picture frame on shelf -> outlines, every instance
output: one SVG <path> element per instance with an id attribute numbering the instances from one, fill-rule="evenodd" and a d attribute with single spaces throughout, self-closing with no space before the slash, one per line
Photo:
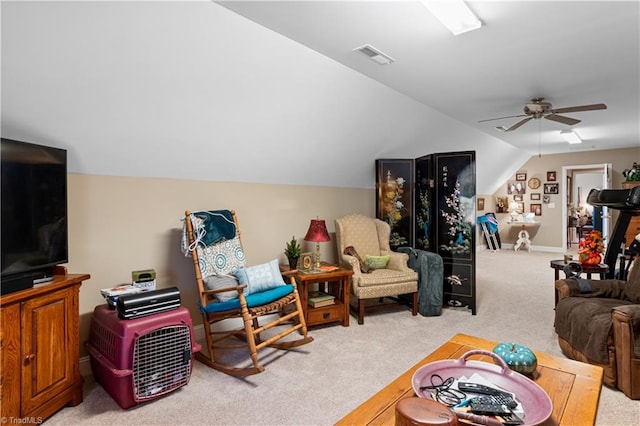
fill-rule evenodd
<path id="1" fill-rule="evenodd" d="M 313 263 L 314 265 L 313 257 L 313 253 L 311 252 L 304 252 L 306 253 L 301 253 L 300 258 L 298 262 L 298 269 L 302 271 L 309 271 L 313 269 Z"/>
<path id="2" fill-rule="evenodd" d="M 545 183 L 544 186 L 544 194 L 558 194 L 559 187 L 557 183 Z"/>
<path id="3" fill-rule="evenodd" d="M 527 174 L 525 173 L 516 173 L 515 176 L 516 181 L 526 181 L 527 179 Z"/>
<path id="4" fill-rule="evenodd" d="M 557 180 L 556 177 L 556 172 L 554 171 L 547 171 L 547 181 L 551 182 L 555 182 Z"/>
<path id="5" fill-rule="evenodd" d="M 533 201 L 542 199 L 541 198 L 541 194 L 539 193 L 531 193 L 530 195 L 530 199 Z"/>

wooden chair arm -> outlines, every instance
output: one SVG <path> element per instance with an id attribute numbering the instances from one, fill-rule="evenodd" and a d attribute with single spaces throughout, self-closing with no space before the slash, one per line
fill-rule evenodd
<path id="1" fill-rule="evenodd" d="M 206 295 L 211 295 L 224 292 L 231 291 L 238 291 L 238 293 L 243 292 L 243 291 L 247 286 L 247 284 L 240 284 L 240 285 L 228 287 L 212 290 L 204 290 L 202 293 Z"/>

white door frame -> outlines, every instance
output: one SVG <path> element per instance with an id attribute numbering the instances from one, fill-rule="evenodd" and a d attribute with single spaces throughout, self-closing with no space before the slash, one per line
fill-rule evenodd
<path id="1" fill-rule="evenodd" d="M 601 164 L 579 165 L 563 166 L 562 169 L 561 194 L 562 198 L 562 214 L 563 220 L 562 245 L 563 249 L 567 247 L 568 222 L 567 195 L 568 194 L 567 181 L 568 170 L 602 170 L 602 189 L 608 189 L 611 184 L 611 179 L 612 163 L 599 163 Z M 603 207 L 602 215 L 603 225 L 603 235 L 606 246 L 608 240 L 610 229 L 610 222 L 611 218 L 607 207 Z M 584 194 L 585 198 L 589 194 Z"/>

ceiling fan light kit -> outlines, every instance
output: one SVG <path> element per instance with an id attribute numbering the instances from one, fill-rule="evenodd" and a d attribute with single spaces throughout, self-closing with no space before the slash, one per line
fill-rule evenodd
<path id="1" fill-rule="evenodd" d="M 421 0 L 427 9 L 446 27 L 451 31 L 453 35 L 457 35 L 480 28 L 482 24 L 480 21 L 463 1 L 454 0 L 446 1 L 441 0 L 437 1 Z"/>
<path id="2" fill-rule="evenodd" d="M 570 144 L 580 144 L 583 142 L 580 138 L 576 133 L 571 130 L 564 130 L 560 132 L 560 135 Z"/>

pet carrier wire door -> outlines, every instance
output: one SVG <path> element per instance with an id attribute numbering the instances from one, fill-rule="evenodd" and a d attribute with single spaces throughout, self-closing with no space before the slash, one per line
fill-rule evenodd
<path id="1" fill-rule="evenodd" d="M 125 409 L 142 402 L 150 401 L 188 384 L 192 369 L 194 353 L 200 350 L 200 345 L 195 342 L 191 318 L 188 311 L 183 307 L 167 312 L 132 320 L 121 320 L 115 311 L 103 305 L 95 308 L 91 326 L 90 338 L 86 345 L 91 357 L 92 370 L 95 378 L 121 407 Z"/>

